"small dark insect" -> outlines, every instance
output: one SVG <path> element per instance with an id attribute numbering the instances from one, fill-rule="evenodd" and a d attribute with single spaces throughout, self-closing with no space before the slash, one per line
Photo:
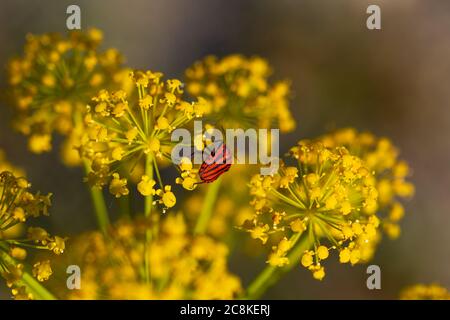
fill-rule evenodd
<path id="1" fill-rule="evenodd" d="M 221 176 L 221 175 L 229 170 L 231 166 L 232 158 L 231 154 L 229 150 L 222 141 L 217 148 L 212 150 L 208 157 L 202 164 L 199 170 L 199 176 L 202 182 L 199 183 L 209 183 L 213 182 Z"/>

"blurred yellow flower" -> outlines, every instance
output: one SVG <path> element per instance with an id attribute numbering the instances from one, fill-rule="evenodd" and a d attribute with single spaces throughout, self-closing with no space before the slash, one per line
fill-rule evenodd
<path id="1" fill-rule="evenodd" d="M 222 177 L 221 180 L 213 183 L 220 183 L 220 190 L 214 205 L 214 211 L 210 219 L 206 228 L 206 233 L 216 239 L 233 239 L 236 243 L 240 243 L 239 248 L 246 249 L 248 245 L 251 246 L 251 253 L 257 253 L 254 243 L 236 233 L 234 226 L 242 224 L 245 220 L 250 219 L 253 215 L 253 211 L 250 205 L 250 196 L 247 185 L 249 177 L 256 172 L 257 168 L 254 168 L 249 165 L 241 165 L 233 167 L 231 171 Z M 200 215 L 209 185 L 204 185 L 199 188 L 197 192 L 190 195 L 183 202 L 183 209 L 187 216 L 189 222 L 194 223 Z M 192 183 L 198 182 L 198 178 L 195 174 L 194 178 L 185 178 L 183 183 L 189 183 L 188 179 L 192 179 Z M 245 243 L 244 247 L 241 243 Z"/>

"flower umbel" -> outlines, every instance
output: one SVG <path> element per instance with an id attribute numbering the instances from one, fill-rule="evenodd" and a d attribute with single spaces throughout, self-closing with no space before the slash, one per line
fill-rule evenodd
<path id="1" fill-rule="evenodd" d="M 125 72 L 121 69 L 122 57 L 115 49 L 110 49 L 100 52 L 98 48 L 102 39 L 102 33 L 96 29 L 91 29 L 86 32 L 72 31 L 65 37 L 57 33 L 27 36 L 23 56 L 12 59 L 8 65 L 8 80 L 10 87 L 11 99 L 15 108 L 15 128 L 29 137 L 28 147 L 32 152 L 39 153 L 50 151 L 52 147 L 52 134 L 56 132 L 64 136 L 70 136 L 77 125 L 77 121 L 89 100 L 100 88 L 108 88 L 117 86 L 123 82 Z"/>
<path id="2" fill-rule="evenodd" d="M 378 138 L 368 132 L 358 132 L 352 128 L 344 128 L 333 133 L 322 136 L 318 140 L 328 147 L 345 146 L 351 154 L 360 157 L 364 162 L 367 168 L 374 173 L 375 185 L 378 191 L 378 207 L 377 214 L 381 221 L 384 232 L 391 238 L 397 238 L 400 233 L 399 221 L 403 218 L 405 209 L 400 201 L 412 197 L 414 193 L 414 185 L 407 180 L 410 170 L 408 164 L 403 160 L 399 159 L 399 152 L 389 139 L 384 137 Z"/>
<path id="3" fill-rule="evenodd" d="M 48 209 L 50 205 L 50 198 L 51 194 L 47 195 L 33 194 L 28 191 L 30 185 L 25 178 L 17 177 L 8 171 L 0 172 L 0 273 L 6 282 L 7 286 L 11 288 L 13 296 L 17 298 L 34 298 L 24 285 L 22 279 L 24 268 L 23 262 L 27 256 L 27 252 L 29 248 L 49 250 L 58 255 L 64 252 L 65 248 L 65 240 L 57 236 L 51 236 L 45 229 L 38 227 L 29 227 L 25 235 L 9 232 L 13 229 L 19 226 L 30 218 L 34 218 L 44 215 L 48 215 Z M 52 273 L 49 260 L 34 263 L 33 274 L 39 282 L 47 280 Z"/>
<path id="4" fill-rule="evenodd" d="M 361 159 L 352 155 L 344 147 L 326 148 L 321 144 L 308 141 L 300 141 L 291 151 L 291 157 L 287 161 L 294 160 L 292 166 L 282 162 L 279 172 L 273 176 L 265 176 L 257 175 L 253 177 L 250 184 L 251 192 L 254 197 L 251 203 L 256 211 L 253 219 L 245 223 L 244 227 L 254 239 L 259 239 L 264 243 L 269 243 L 270 238 L 274 239 L 275 244 L 267 262 L 274 266 L 282 266 L 289 263 L 298 263 L 294 261 L 289 261 L 286 257 L 302 236 L 307 237 L 311 248 L 305 252 L 301 258 L 301 264 L 312 272 L 314 278 L 321 280 L 326 275 L 321 262 L 329 257 L 329 251 L 335 249 L 339 251 L 340 262 L 354 264 L 360 261 L 361 255 L 359 238 L 363 238 L 365 242 L 369 242 L 375 237 L 379 222 L 375 214 L 378 193 L 373 183 L 372 173 L 367 169 Z"/>
<path id="5" fill-rule="evenodd" d="M 226 246 L 206 236 L 190 236 L 181 214 L 169 214 L 162 222 L 160 232 L 157 238 L 147 247 L 145 243 L 145 234 L 149 225 L 148 220 L 138 218 L 131 222 L 121 221 L 115 224 L 106 236 L 98 232 L 87 233 L 74 240 L 66 255 L 71 262 L 79 265 L 82 269 L 82 290 L 68 290 L 55 280 L 50 283 L 63 298 L 76 299 L 232 299 L 240 292 L 241 288 L 239 279 L 227 270 L 227 260 L 228 250 Z M 151 275 L 150 280 L 147 284 L 141 270 L 144 264 L 145 256 L 149 258 Z M 56 264 L 56 271 L 65 274 L 66 263 L 62 260 Z"/>

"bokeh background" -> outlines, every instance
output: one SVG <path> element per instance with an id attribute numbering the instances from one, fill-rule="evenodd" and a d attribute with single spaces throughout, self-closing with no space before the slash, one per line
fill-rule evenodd
<path id="1" fill-rule="evenodd" d="M 65 32 L 66 9 L 69 4 L 79 4 L 82 12 L 82 28 L 94 26 L 104 30 L 105 47 L 117 47 L 126 57 L 130 67 L 160 70 L 170 76 L 181 76 L 184 69 L 194 61 L 208 54 L 224 55 L 230 53 L 260 55 L 268 59 L 275 69 L 274 78 L 292 79 L 293 91 L 292 109 L 298 122 L 298 130 L 282 137 L 282 152 L 301 138 L 309 137 L 343 126 L 352 126 L 392 138 L 414 170 L 413 181 L 416 185 L 416 197 L 406 205 L 407 215 L 402 224 L 402 235 L 397 241 L 383 240 L 373 262 L 382 268 L 382 290 L 368 290 L 366 286 L 366 267 L 342 265 L 329 260 L 327 276 L 323 282 L 314 281 L 305 268 L 296 268 L 266 294 L 264 298 L 287 299 L 395 299 L 403 286 L 419 282 L 437 282 L 450 288 L 450 195 L 450 5 L 450 1 L 388 0 L 274 0 L 222 1 L 208 0 L 186 1 L 179 0 L 121 1 L 1 0 L 0 5 L 0 65 L 5 66 L 8 58 L 21 52 L 26 33 Z M 50 229 L 69 235 L 96 227 L 90 207 L 89 198 L 80 180 L 81 174 L 77 169 L 68 169 L 59 164 L 57 152 L 39 156 L 30 154 L 26 149 L 26 139 L 10 130 L 10 109 L 3 101 L 0 107 L 0 148 L 6 150 L 9 159 L 26 170 L 36 189 L 54 193 L 52 215 L 47 221 Z M 245 285 L 264 264 L 262 260 L 257 262 L 236 254 L 231 260 L 231 270 L 242 276 Z M 366 9 L 370 3 L 381 6 L 382 30 L 367 30 L 366 25 Z M 0 78 L 2 91 L 5 85 L 4 71 Z"/>

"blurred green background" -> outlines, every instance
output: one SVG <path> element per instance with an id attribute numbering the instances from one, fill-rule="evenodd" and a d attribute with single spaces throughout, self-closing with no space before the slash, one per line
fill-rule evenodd
<path id="1" fill-rule="evenodd" d="M 403 286 L 419 282 L 438 282 L 450 288 L 450 196 L 450 101 L 450 1 L 401 0 L 394 1 L 338 0 L 219 1 L 209 0 L 185 1 L 180 0 L 122 1 L 67 1 L 55 0 L 35 1 L 1 0 L 0 5 L 0 65 L 5 66 L 8 58 L 21 52 L 26 33 L 65 32 L 66 9 L 69 4 L 78 4 L 81 8 L 82 29 L 94 26 L 104 31 L 104 47 L 116 47 L 126 56 L 128 66 L 162 71 L 169 76 L 182 76 L 183 70 L 196 60 L 208 54 L 224 55 L 230 53 L 260 55 L 268 59 L 275 71 L 274 78 L 288 78 L 292 80 L 294 96 L 291 107 L 298 123 L 298 130 L 281 138 L 283 152 L 301 138 L 309 137 L 343 126 L 351 126 L 390 137 L 401 150 L 401 156 L 409 162 L 414 172 L 412 180 L 416 185 L 416 197 L 406 205 L 407 215 L 402 224 L 402 236 L 396 241 L 384 239 L 373 260 L 382 270 L 382 290 L 368 290 L 366 286 L 366 266 L 347 266 L 328 260 L 327 275 L 323 282 L 314 281 L 309 272 L 301 267 L 296 268 L 266 294 L 264 298 L 285 299 L 395 299 Z M 52 215 L 47 221 L 50 229 L 69 235 L 96 227 L 88 196 L 81 182 L 79 169 L 67 169 L 61 165 L 56 152 L 39 156 L 30 154 L 26 149 L 26 139 L 10 130 L 10 109 L 2 102 L 0 109 L 0 148 L 5 150 L 10 160 L 25 169 L 35 189 L 54 193 Z M 245 285 L 264 264 L 233 255 L 230 269 L 242 276 Z M 366 25 L 368 4 L 378 4 L 381 8 L 382 30 L 367 30 Z M 5 88 L 5 75 L 3 71 L 0 86 Z"/>

